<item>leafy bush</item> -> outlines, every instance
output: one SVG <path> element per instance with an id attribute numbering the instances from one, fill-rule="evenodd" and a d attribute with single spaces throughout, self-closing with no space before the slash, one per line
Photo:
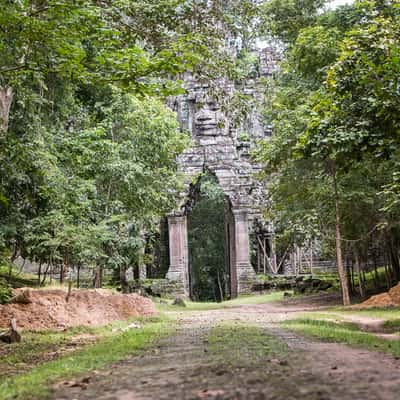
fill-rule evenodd
<path id="1" fill-rule="evenodd" d="M 10 287 L 5 279 L 1 279 L 0 277 L 0 304 L 5 304 L 9 302 L 11 300 L 12 296 L 12 292 Z"/>

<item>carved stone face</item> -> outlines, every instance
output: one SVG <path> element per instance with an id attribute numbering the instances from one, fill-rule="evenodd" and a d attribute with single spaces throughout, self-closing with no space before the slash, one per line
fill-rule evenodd
<path id="1" fill-rule="evenodd" d="M 219 112 L 220 108 L 216 103 L 211 101 L 207 101 L 199 111 L 195 115 L 195 121 L 196 133 L 200 135 L 215 135 L 217 134 L 219 118 L 220 118 Z"/>

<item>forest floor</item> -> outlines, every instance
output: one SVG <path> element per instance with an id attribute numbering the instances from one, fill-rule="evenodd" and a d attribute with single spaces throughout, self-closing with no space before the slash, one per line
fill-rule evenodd
<path id="1" fill-rule="evenodd" d="M 60 382 L 53 387 L 52 398 L 59 400 L 84 400 L 207 399 L 292 400 L 296 399 L 313 400 L 391 400 L 397 398 L 400 385 L 400 361 L 397 353 L 399 340 L 388 340 L 377 337 L 381 332 L 371 333 L 363 332 L 360 328 L 377 323 L 373 313 L 357 314 L 357 321 L 347 321 L 352 316 L 339 308 L 333 311 L 327 309 L 329 303 L 321 303 L 321 298 L 317 296 L 287 302 L 239 305 L 222 309 L 173 312 L 169 311 L 170 315 L 178 320 L 177 331 L 161 340 L 158 345 L 135 357 L 116 363 L 113 367 L 83 376 L 76 380 Z M 350 342 L 353 347 L 332 341 Z M 391 319 L 397 321 L 398 309 Z M 357 337 L 354 343 L 347 339 Z M 320 341 L 323 337 L 331 342 Z M 373 347 L 380 351 L 369 350 Z"/>

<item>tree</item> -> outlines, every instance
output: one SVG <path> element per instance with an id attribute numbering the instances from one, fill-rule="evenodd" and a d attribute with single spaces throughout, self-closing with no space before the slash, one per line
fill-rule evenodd
<path id="1" fill-rule="evenodd" d="M 276 172 L 271 192 L 274 207 L 282 226 L 294 230 L 296 235 L 308 235 L 323 237 L 335 236 L 335 246 L 344 304 L 349 304 L 349 292 L 343 250 L 361 252 L 361 247 L 382 222 L 382 202 L 377 196 L 387 181 L 387 173 L 382 167 L 374 171 L 368 150 L 375 146 L 377 135 L 366 129 L 370 124 L 368 118 L 378 120 L 380 133 L 387 132 L 384 124 L 387 104 L 380 103 L 372 110 L 361 101 L 359 86 L 368 90 L 373 86 L 389 88 L 394 81 L 393 73 L 387 73 L 383 66 L 378 82 L 372 79 L 377 71 L 373 72 L 371 57 L 366 49 L 358 51 L 352 43 L 354 36 L 361 38 L 365 46 L 371 45 L 373 52 L 387 54 L 375 36 L 381 36 L 375 20 L 378 9 L 372 2 L 358 2 L 352 7 L 345 7 L 319 14 L 315 10 L 307 19 L 303 19 L 303 12 L 297 11 L 298 30 L 294 29 L 289 33 L 282 26 L 282 31 L 276 30 L 278 37 L 287 43 L 286 57 L 275 85 L 275 93 L 267 105 L 266 114 L 274 126 L 275 135 L 270 142 L 261 145 L 258 156 L 261 161 L 267 162 L 266 175 Z M 369 175 L 379 170 L 378 179 L 369 179 L 360 186 L 360 171 Z M 379 24 L 388 35 L 388 46 L 395 46 L 399 39 L 389 40 L 395 37 L 387 26 Z M 368 213 L 370 220 L 360 220 L 359 207 L 366 212 L 364 205 L 374 206 Z M 381 142 L 381 149 L 389 150 L 388 142 Z M 385 59 L 377 55 L 380 66 Z M 345 24 L 339 16 L 347 15 Z M 356 86 L 345 88 L 350 81 Z M 390 6 L 384 8 L 386 14 L 391 10 Z M 365 155 L 360 157 L 360 145 Z M 352 242 L 352 246 L 344 245 Z M 354 229 L 355 223 L 359 229 Z"/>
<path id="2" fill-rule="evenodd" d="M 182 77 L 186 72 L 194 73 L 199 80 L 226 76 L 233 64 L 231 53 L 227 51 L 225 37 L 228 31 L 235 37 L 249 35 L 248 23 L 252 20 L 256 8 L 252 1 L 211 2 L 178 0 L 109 1 L 95 2 L 81 0 L 72 2 L 47 0 L 43 1 L 2 1 L 0 8 L 0 253 L 14 259 L 19 255 L 41 263 L 55 264 L 64 270 L 70 267 L 126 268 L 137 261 L 143 242 L 143 231 L 155 229 L 157 219 L 175 206 L 180 180 L 176 165 L 176 158 L 188 144 L 186 134 L 178 131 L 175 115 L 164 105 L 168 96 L 183 92 Z M 234 15 L 240 9 L 242 21 L 239 25 Z"/>

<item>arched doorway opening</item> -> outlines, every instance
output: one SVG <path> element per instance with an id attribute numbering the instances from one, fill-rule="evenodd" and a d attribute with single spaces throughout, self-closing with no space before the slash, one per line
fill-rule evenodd
<path id="1" fill-rule="evenodd" d="M 227 225 L 230 211 L 229 202 L 218 182 L 217 178 L 211 172 L 205 172 L 198 180 L 192 191 L 191 201 L 187 209 L 188 227 L 189 269 L 189 290 L 191 299 L 197 301 L 214 301 L 218 302 L 231 298 L 230 286 L 231 287 L 228 232 Z"/>

